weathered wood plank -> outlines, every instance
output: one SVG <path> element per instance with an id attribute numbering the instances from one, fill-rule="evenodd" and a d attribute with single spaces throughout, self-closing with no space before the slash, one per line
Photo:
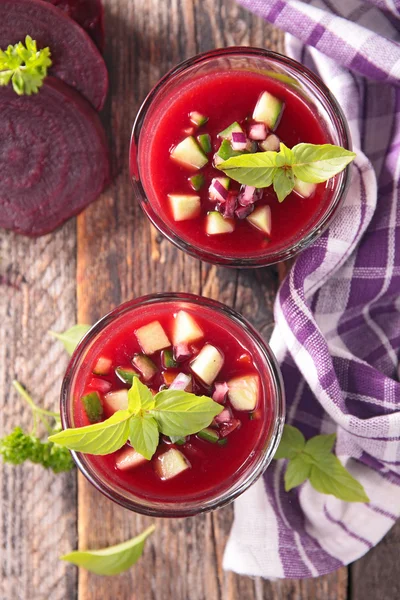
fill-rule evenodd
<path id="1" fill-rule="evenodd" d="M 48 329 L 63 330 L 76 322 L 75 282 L 76 266 L 76 245 L 75 222 L 71 221 L 58 232 L 35 241 L 1 231 L 0 244 L 0 363 L 0 437 L 10 432 L 18 424 L 30 431 L 32 427 L 31 411 L 13 390 L 11 383 L 15 377 L 28 388 L 35 400 L 53 411 L 58 409 L 60 384 L 68 359 L 61 345 L 47 334 Z M 0 597 L 5 600 L 52 598 L 56 600 L 75 599 L 78 575 L 57 557 L 76 544 L 76 473 L 56 475 L 28 462 L 18 467 L 1 465 L 1 483 L 2 497 L 0 505 L 1 537 L 2 548 L 1 559 Z"/>

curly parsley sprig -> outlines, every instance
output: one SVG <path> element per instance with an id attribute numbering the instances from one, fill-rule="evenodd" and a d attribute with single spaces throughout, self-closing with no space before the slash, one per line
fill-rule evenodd
<path id="1" fill-rule="evenodd" d="M 14 45 L 9 45 L 6 50 L 0 50 L 0 86 L 6 86 L 11 82 L 15 93 L 19 95 L 30 95 L 38 92 L 47 74 L 48 69 L 52 64 L 50 48 L 47 47 L 38 51 L 36 41 L 27 35 L 25 39 L 25 45 L 21 42 Z"/>

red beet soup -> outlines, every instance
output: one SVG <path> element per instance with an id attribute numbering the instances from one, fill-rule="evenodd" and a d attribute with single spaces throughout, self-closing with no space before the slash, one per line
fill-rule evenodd
<path id="1" fill-rule="evenodd" d="M 280 141 L 290 148 L 299 143 L 349 145 L 346 126 L 339 107 L 322 83 L 301 65 L 277 54 L 253 49 L 229 49 L 204 54 L 184 63 L 165 77 L 145 101 L 134 127 L 131 149 L 131 171 L 136 194 L 149 217 L 164 234 L 181 248 L 203 259 L 238 266 L 260 266 L 285 258 L 305 246 L 320 233 L 334 211 L 344 190 L 348 174 L 341 174 L 321 184 L 299 184 L 283 202 L 279 203 L 272 186 L 258 190 L 238 183 L 216 168 L 219 163 L 237 154 L 279 150 Z"/>
<path id="2" fill-rule="evenodd" d="M 117 410 L 126 408 L 128 389 L 136 376 L 155 393 L 164 388 L 179 389 L 208 396 L 225 406 L 209 427 L 196 434 L 177 439 L 162 435 L 156 452 L 151 460 L 144 459 L 128 444 L 116 452 L 103 456 L 75 454 L 78 465 L 93 483 L 111 498 L 133 510 L 161 516 L 194 514 L 224 504 L 243 491 L 267 466 L 277 445 L 282 425 L 283 398 L 279 371 L 270 350 L 252 328 L 238 315 L 223 305 L 200 297 L 180 294 L 175 296 L 165 294 L 137 300 L 118 308 L 96 325 L 80 345 L 72 360 L 64 382 L 62 397 L 62 411 L 64 426 L 80 427 L 107 418 Z M 93 413 L 99 405 L 100 416 Z"/>

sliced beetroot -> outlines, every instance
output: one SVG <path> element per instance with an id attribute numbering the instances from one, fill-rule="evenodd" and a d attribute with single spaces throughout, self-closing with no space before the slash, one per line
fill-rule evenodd
<path id="1" fill-rule="evenodd" d="M 98 115 L 86 100 L 74 90 L 56 78 L 48 77 L 37 95 L 18 97 L 10 86 L 0 88 L 0 226 L 33 237 L 48 233 L 80 211 L 97 198 L 109 180 L 109 164 L 106 138 Z"/>
<path id="2" fill-rule="evenodd" d="M 0 48 L 5 49 L 8 45 L 12 45 L 25 40 L 26 35 L 30 35 L 38 44 L 38 48 L 50 47 L 53 64 L 48 74 L 58 77 L 84 95 L 98 111 L 103 107 L 107 93 L 108 83 L 108 76 L 106 66 L 100 53 L 94 43 L 82 28 L 58 8 L 42 0 L 0 0 Z"/>
<path id="3" fill-rule="evenodd" d="M 104 18 L 104 10 L 101 0 L 43 0 L 56 6 L 64 12 L 81 26 L 85 30 L 95 43 L 102 53 L 105 45 Z"/>

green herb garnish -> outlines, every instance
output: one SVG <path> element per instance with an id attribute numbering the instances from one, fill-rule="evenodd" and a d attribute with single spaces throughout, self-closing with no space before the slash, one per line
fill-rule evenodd
<path id="1" fill-rule="evenodd" d="M 84 324 L 82 325 L 75 325 L 69 329 L 62 333 L 58 333 L 53 331 L 49 331 L 50 334 L 55 337 L 62 342 L 65 348 L 69 355 L 72 355 L 74 351 L 78 344 L 91 327 L 91 325 Z"/>
<path id="2" fill-rule="evenodd" d="M 152 525 L 139 535 L 128 541 L 104 549 L 89 551 L 73 551 L 61 557 L 61 559 L 99 575 L 116 575 L 130 568 L 139 559 L 142 554 L 146 539 L 154 532 L 156 526 Z"/>
<path id="3" fill-rule="evenodd" d="M 75 451 L 99 455 L 104 455 L 114 452 L 120 448 L 129 440 L 136 451 L 149 460 L 155 452 L 159 441 L 159 434 L 182 437 L 196 433 L 208 426 L 217 415 L 223 410 L 223 406 L 215 402 L 211 398 L 177 390 L 163 390 L 153 396 L 148 387 L 135 378 L 128 393 L 128 409 L 118 411 L 105 421 L 84 427 L 67 429 L 51 436 L 50 440 Z"/>
<path id="4" fill-rule="evenodd" d="M 306 441 L 300 430 L 290 425 L 285 425 L 282 438 L 274 459 L 287 458 L 289 462 L 284 476 L 285 490 L 289 491 L 298 486 L 308 479 L 313 487 L 319 492 L 332 495 L 347 502 L 369 502 L 369 499 L 363 487 L 345 468 L 332 452 L 336 438 L 336 434 L 318 435 Z"/>
<path id="5" fill-rule="evenodd" d="M 54 412 L 43 409 L 37 406 L 27 392 L 17 381 L 13 381 L 13 385 L 18 392 L 26 401 L 32 409 L 33 417 L 33 430 L 29 433 L 25 433 L 21 427 L 15 427 L 11 433 L 0 440 L 0 454 L 5 462 L 17 465 L 29 460 L 34 463 L 41 464 L 43 467 L 52 469 L 56 473 L 71 470 L 74 465 L 70 454 L 67 449 L 56 444 L 48 440 L 43 442 L 37 435 L 37 429 L 39 422 L 43 425 L 49 435 L 59 432 L 61 428 L 60 418 L 59 413 Z"/>
<path id="6" fill-rule="evenodd" d="M 281 142 L 279 152 L 272 151 L 252 153 L 247 153 L 232 157 L 219 164 L 217 168 L 223 171 L 226 175 L 242 184 L 262 188 L 272 185 L 280 203 L 292 192 L 295 185 L 295 178 L 308 183 L 320 183 L 326 181 L 340 172 L 355 158 L 356 154 L 341 147 L 329 144 L 317 145 L 301 143 L 290 149 Z"/>
<path id="7" fill-rule="evenodd" d="M 25 45 L 21 42 L 8 46 L 7 51 L 0 50 L 0 86 L 7 86 L 11 81 L 14 91 L 19 95 L 30 95 L 38 92 L 43 83 L 44 78 L 47 76 L 47 70 L 52 64 L 50 49 L 48 47 L 40 50 L 37 49 L 37 43 L 30 36 L 26 36 L 25 41 Z"/>

